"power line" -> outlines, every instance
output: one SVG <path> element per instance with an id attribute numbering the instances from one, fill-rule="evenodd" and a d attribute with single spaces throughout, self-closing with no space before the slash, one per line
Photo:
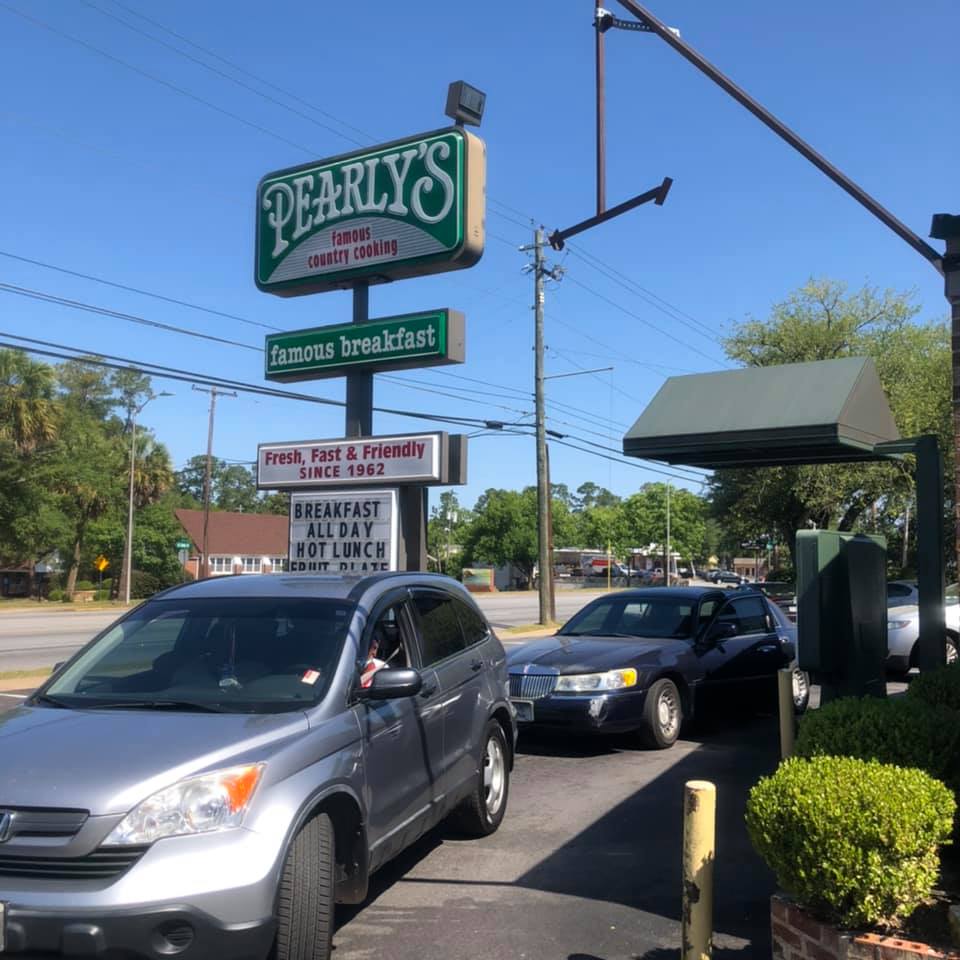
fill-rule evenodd
<path id="1" fill-rule="evenodd" d="M 294 107 L 244 82 L 165 41 L 137 27 L 115 14 L 103 9 L 89 0 L 81 0 L 86 6 L 122 25 L 129 30 L 163 47 L 229 81 L 277 106 L 282 108 L 358 146 L 366 146 L 363 142 L 351 137 Z"/>
<path id="2" fill-rule="evenodd" d="M 569 280 L 592 295 L 614 307 L 625 314 L 640 322 L 683 347 L 696 353 L 712 364 L 718 366 L 723 366 L 719 362 L 698 348 L 684 341 L 659 327 L 648 319 L 632 311 L 573 277 L 568 275 Z"/>
<path id="3" fill-rule="evenodd" d="M 134 293 L 215 316 L 274 331 L 282 331 L 282 328 L 192 303 L 182 300 L 78 271 L 59 266 L 13 253 L 9 251 L 0 250 L 0 256 L 114 288 Z"/>
<path id="4" fill-rule="evenodd" d="M 272 398 L 296 400 L 340 408 L 345 407 L 345 402 L 246 382 L 233 380 L 154 363 L 101 353 L 92 356 L 88 349 L 60 344 L 53 342 L 0 331 L 0 336 L 23 343 L 41 345 L 27 347 L 12 343 L 0 343 L 4 347 L 38 355 L 55 357 L 59 359 L 82 362 L 114 369 L 130 370 L 163 379 L 217 386 Z M 500 421 L 477 418 L 430 414 L 424 412 L 385 407 L 373 407 L 375 411 L 414 419 L 468 426 L 488 427 L 491 423 L 501 425 Z M 73 353 L 63 353 L 64 349 Z"/>
<path id="5" fill-rule="evenodd" d="M 19 286 L 0 282 L 0 291 L 40 301 L 50 303 L 158 329 L 226 345 L 234 346 L 263 353 L 263 348 L 249 344 L 192 330 L 95 305 L 90 304 Z"/>
<path id="6" fill-rule="evenodd" d="M 637 296 L 667 316 L 684 324 L 695 332 L 707 338 L 713 343 L 717 342 L 716 331 L 696 318 L 676 307 L 668 301 L 644 287 L 639 283 L 578 246 L 570 244 L 569 249 L 574 256 Z"/>
<path id="7" fill-rule="evenodd" d="M 237 121 L 250 128 L 274 138 L 305 153 L 313 154 L 312 150 L 240 115 L 228 110 L 173 83 L 155 75 L 84 40 L 59 29 L 44 21 L 32 16 L 0 0 L 0 6 L 15 15 L 60 37 L 94 52 L 117 64 L 190 99 L 206 106 L 221 114 Z"/>

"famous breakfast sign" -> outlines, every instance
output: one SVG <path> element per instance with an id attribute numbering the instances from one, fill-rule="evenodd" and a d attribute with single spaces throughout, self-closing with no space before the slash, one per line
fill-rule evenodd
<path id="1" fill-rule="evenodd" d="M 357 281 L 379 282 L 473 266 L 484 252 L 485 149 L 482 140 L 461 128 L 455 127 L 269 174 L 260 181 L 257 194 L 255 281 L 260 290 L 286 297 L 348 287 Z"/>

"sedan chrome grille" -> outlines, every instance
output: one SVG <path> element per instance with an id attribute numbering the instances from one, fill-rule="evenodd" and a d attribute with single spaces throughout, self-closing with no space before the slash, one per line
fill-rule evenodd
<path id="1" fill-rule="evenodd" d="M 80 829 L 87 819 L 87 812 L 79 810 L 44 808 L 0 808 L 0 814 L 9 814 L 8 825 L 4 841 L 40 837 L 72 838 Z"/>
<path id="2" fill-rule="evenodd" d="M 509 678 L 511 697 L 526 699 L 539 699 L 547 696 L 552 693 L 555 688 L 558 678 L 557 674 L 547 674 L 543 675 L 531 674 L 511 674 Z"/>

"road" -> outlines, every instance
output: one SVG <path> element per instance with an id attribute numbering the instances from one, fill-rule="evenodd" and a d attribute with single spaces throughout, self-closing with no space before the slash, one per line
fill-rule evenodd
<path id="1" fill-rule="evenodd" d="M 119 615 L 114 611 L 57 610 L 52 611 L 0 612 L 0 672 L 49 667 L 71 655 L 93 636 L 112 622 Z M 477 600 L 495 629 L 536 622 L 538 618 L 538 602 L 536 593 L 513 593 L 493 595 L 478 595 Z M 597 594 L 591 592 L 573 591 L 557 591 L 557 613 L 562 622 Z"/>

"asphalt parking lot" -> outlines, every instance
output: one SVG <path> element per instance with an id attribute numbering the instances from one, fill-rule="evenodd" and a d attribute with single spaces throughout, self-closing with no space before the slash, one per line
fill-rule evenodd
<path id="1" fill-rule="evenodd" d="M 375 876 L 368 901 L 359 908 L 341 908 L 334 942 L 339 960 L 387 956 L 394 960 L 473 960 L 480 956 L 528 960 L 663 960 L 679 956 L 680 902 L 681 799 L 684 781 L 703 777 L 718 785 L 718 807 L 715 922 L 717 959 L 770 955 L 768 899 L 775 886 L 772 876 L 750 847 L 742 819 L 748 787 L 778 764 L 776 719 L 744 715 L 712 718 L 717 727 L 702 738 L 682 739 L 669 751 L 638 750 L 628 737 L 606 740 L 529 739 L 522 736 L 511 788 L 508 814 L 498 833 L 482 841 L 464 840 L 442 826 Z"/>

